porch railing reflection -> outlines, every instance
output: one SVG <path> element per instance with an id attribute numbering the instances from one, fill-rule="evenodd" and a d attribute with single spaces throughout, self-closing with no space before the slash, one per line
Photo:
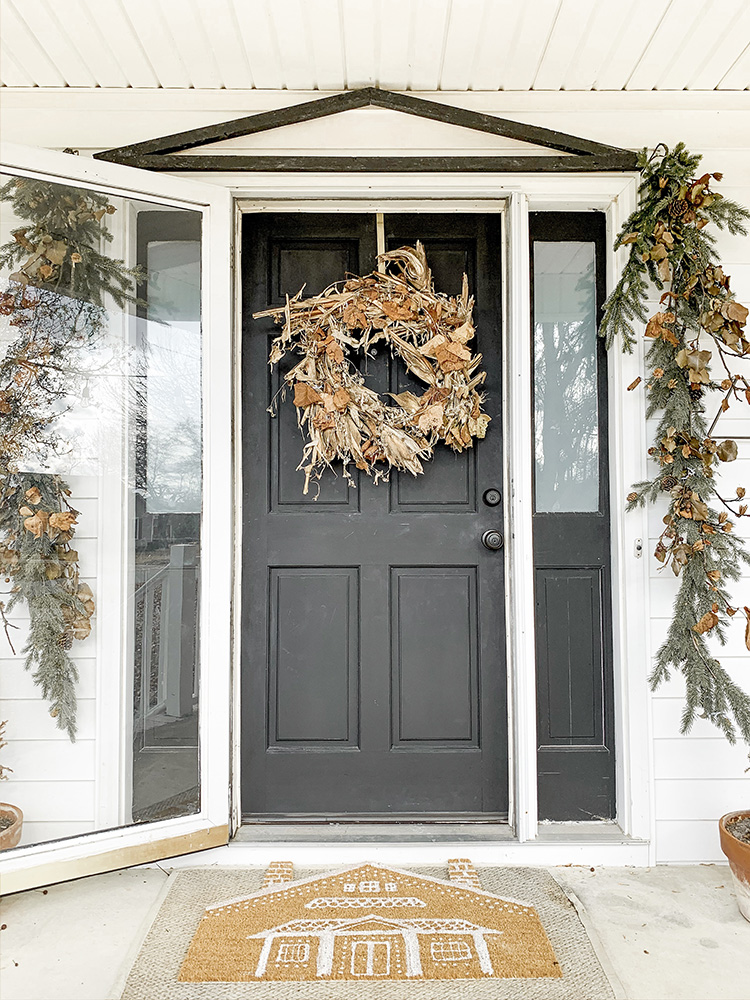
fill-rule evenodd
<path id="1" fill-rule="evenodd" d="M 149 555 L 148 562 L 137 561 L 134 600 L 133 777 L 133 820 L 140 821 L 165 818 L 196 811 L 199 801 L 197 747 L 198 676 L 197 672 L 199 547 L 197 543 L 171 545 Z"/>

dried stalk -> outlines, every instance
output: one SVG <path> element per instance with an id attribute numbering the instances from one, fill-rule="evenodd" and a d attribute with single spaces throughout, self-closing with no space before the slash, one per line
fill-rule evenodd
<path id="1" fill-rule="evenodd" d="M 299 363 L 284 377 L 285 386 L 293 390 L 299 426 L 307 437 L 299 469 L 305 472 L 304 494 L 335 461 L 341 461 L 348 484 L 355 485 L 348 467 L 353 464 L 376 481 L 387 480 L 392 468 L 418 475 L 424 471 L 423 462 L 430 459 L 440 440 L 459 452 L 485 436 L 490 417 L 482 411 L 483 395 L 477 390 L 485 381 L 481 354 L 473 355 L 467 344 L 474 337 L 473 304 L 465 274 L 462 295 L 454 297 L 435 292 L 422 244 L 406 247 L 378 256 L 379 271 L 333 284 L 318 295 L 302 299 L 303 288 L 281 306 L 254 313 L 254 318 L 271 317 L 283 327 L 273 342 L 268 364 L 274 366 L 290 351 L 301 356 Z M 389 404 L 369 387 L 347 356 L 354 351 L 366 352 L 382 341 L 427 388 L 421 396 L 409 391 L 390 395 L 395 403 Z"/>

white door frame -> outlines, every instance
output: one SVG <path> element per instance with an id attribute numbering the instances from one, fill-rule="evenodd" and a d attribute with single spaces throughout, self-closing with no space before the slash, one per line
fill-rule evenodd
<path id="1" fill-rule="evenodd" d="M 238 299 L 239 252 L 231 256 L 232 232 L 238 233 L 241 210 L 331 211 L 337 206 L 370 211 L 397 210 L 484 211 L 487 204 L 503 209 L 506 222 L 505 271 L 506 308 L 505 343 L 506 424 L 512 475 L 506 482 L 506 569 L 508 576 L 509 657 L 513 826 L 517 840 L 500 851 L 493 843 L 490 858 L 553 864 L 577 857 L 595 864 L 599 833 L 583 835 L 572 852 L 570 839 L 557 848 L 537 822 L 533 586 L 530 560 L 522 559 L 530 544 L 531 422 L 530 372 L 530 334 L 528 210 L 601 210 L 607 213 L 609 244 L 636 203 L 637 174 L 401 174 L 203 174 L 174 177 L 33 148 L 2 145 L 0 158 L 6 170 L 58 180 L 168 205 L 200 208 L 208 218 L 204 248 L 207 332 L 204 377 L 205 490 L 201 622 L 201 750 L 202 810 L 197 816 L 113 830 L 20 849 L 1 861 L 4 892 L 223 843 L 228 820 L 230 737 L 233 767 L 232 824 L 239 820 L 239 727 L 238 722 L 239 642 L 232 647 L 230 629 L 238 634 L 240 486 L 238 453 L 241 431 L 236 386 L 240 309 L 232 323 L 232 308 Z M 624 515 L 624 499 L 630 484 L 646 474 L 646 430 L 642 395 L 624 390 L 643 369 L 642 339 L 631 356 L 612 350 L 609 361 L 610 459 L 617 790 L 617 818 L 624 835 L 650 846 L 647 853 L 605 853 L 610 863 L 653 863 L 653 828 L 648 619 L 648 572 L 646 560 L 636 556 L 636 540 L 647 539 L 645 510 Z M 626 254 L 608 251 L 608 288 L 612 287 Z M 227 483 L 234 481 L 235 525 L 228 513 Z M 340 845 L 332 848 L 337 860 L 348 856 Z M 236 199 L 233 231 L 229 193 Z M 210 853 L 223 857 L 232 847 Z M 471 848 L 478 861 L 485 851 Z"/>
<path id="2" fill-rule="evenodd" d="M 433 175 L 363 174 L 307 175 L 281 174 L 211 174 L 211 181 L 229 187 L 236 198 L 236 233 L 244 212 L 282 211 L 297 212 L 365 211 L 502 212 L 504 220 L 504 415 L 506 442 L 506 610 L 508 633 L 510 819 L 518 845 L 540 841 L 537 809 L 536 752 L 536 700 L 533 566 L 531 558 L 531 485 L 532 479 L 530 281 L 528 211 L 604 211 L 607 219 L 607 290 L 612 288 L 625 261 L 625 251 L 610 250 L 619 228 L 637 203 L 637 175 L 618 173 L 574 174 L 475 174 Z M 616 787 L 617 822 L 625 838 L 653 844 L 651 704 L 647 681 L 650 652 L 648 644 L 648 566 L 637 543 L 647 538 L 646 511 L 624 514 L 625 498 L 631 484 L 646 475 L 646 431 L 643 397 L 625 390 L 642 369 L 644 345 L 639 341 L 632 355 L 623 355 L 615 346 L 609 356 L 609 426 Z M 239 646 L 234 648 L 233 818 L 235 829 L 240 819 Z M 239 409 L 240 310 L 238 297 L 235 330 L 235 460 L 238 480 L 241 467 L 241 415 Z M 235 635 L 238 631 L 239 573 L 235 566 Z M 236 238 L 235 277 L 241 274 L 241 241 Z M 581 836 L 595 845 L 597 841 L 596 823 Z M 236 485 L 234 502 L 241 504 L 241 490 Z M 239 533 L 236 539 L 236 558 L 241 559 Z"/>

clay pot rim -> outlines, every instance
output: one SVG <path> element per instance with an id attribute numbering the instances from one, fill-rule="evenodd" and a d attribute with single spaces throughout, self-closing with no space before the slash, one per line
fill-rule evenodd
<path id="1" fill-rule="evenodd" d="M 739 819 L 750 818 L 750 809 L 738 809 L 724 815 L 719 821 L 720 844 L 723 852 L 730 861 L 750 872 L 750 843 L 739 840 L 727 828 L 727 824 Z"/>
<path id="2" fill-rule="evenodd" d="M 4 852 L 16 848 L 20 840 L 23 827 L 23 813 L 20 808 L 10 803 L 0 802 L 0 815 L 13 819 L 10 825 L 0 831 L 0 851 Z"/>

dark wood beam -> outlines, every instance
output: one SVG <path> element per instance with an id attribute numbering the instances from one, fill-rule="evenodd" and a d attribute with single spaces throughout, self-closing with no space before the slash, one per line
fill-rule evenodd
<path id="1" fill-rule="evenodd" d="M 343 171 L 406 172 L 458 170 L 476 172 L 636 170 L 636 153 L 538 126 L 521 123 L 429 100 L 370 87 L 341 93 L 307 102 L 95 153 L 95 158 L 155 170 L 184 171 Z M 367 106 L 378 107 L 551 149 L 568 156 L 515 155 L 501 156 L 374 157 L 368 156 L 335 157 L 205 153 L 181 156 L 170 155 L 221 141 L 238 138 Z"/>
<path id="2" fill-rule="evenodd" d="M 602 155 L 536 156 L 357 156 L 239 155 L 230 154 L 172 155 L 140 154 L 131 156 L 123 155 L 118 151 L 111 151 L 108 156 L 98 158 L 150 170 L 177 172 L 193 171 L 232 172 L 375 172 L 433 173 L 438 172 L 566 172 L 636 171 L 636 154 L 629 151 L 619 151 Z"/>

